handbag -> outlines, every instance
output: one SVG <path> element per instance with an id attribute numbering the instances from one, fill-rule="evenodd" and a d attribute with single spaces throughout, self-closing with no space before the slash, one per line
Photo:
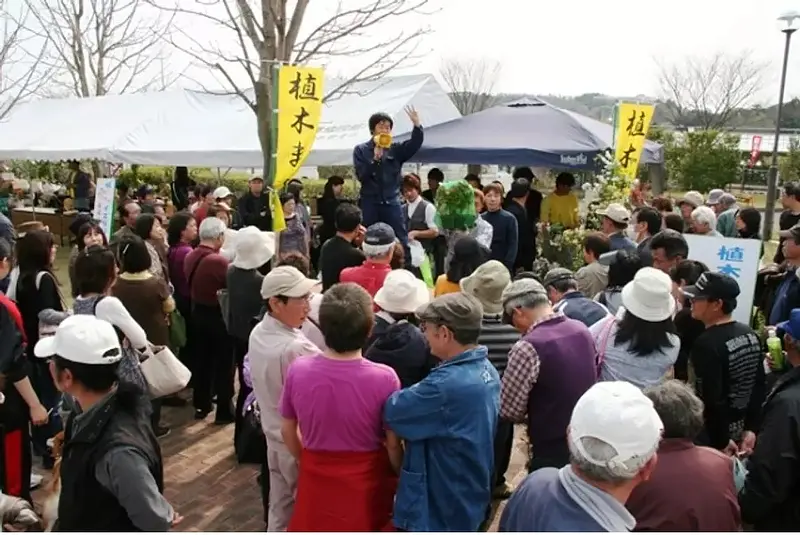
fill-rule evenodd
<path id="1" fill-rule="evenodd" d="M 262 465 L 266 460 L 266 441 L 260 419 L 260 412 L 257 403 L 252 403 L 246 410 L 234 445 L 237 461 L 241 464 L 251 464 Z"/>
<path id="2" fill-rule="evenodd" d="M 152 356 L 141 362 L 141 370 L 147 382 L 152 398 L 160 398 L 178 392 L 187 386 L 191 377 L 191 373 L 187 367 L 179 361 L 168 347 L 162 346 Z"/>
<path id="3" fill-rule="evenodd" d="M 187 341 L 186 322 L 184 318 L 176 308 L 169 314 L 169 344 L 172 349 L 176 351 L 186 346 Z"/>

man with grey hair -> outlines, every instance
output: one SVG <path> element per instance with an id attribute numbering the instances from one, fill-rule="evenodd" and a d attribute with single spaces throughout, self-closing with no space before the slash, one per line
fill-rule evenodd
<path id="1" fill-rule="evenodd" d="M 568 432 L 569 464 L 560 468 L 543 468 L 528 476 L 510 499 L 500 521 L 500 531 L 513 532 L 546 532 L 559 531 L 582 532 L 624 532 L 632 530 L 636 525 L 636 519 L 626 510 L 624 505 L 635 488 L 650 478 L 657 461 L 657 450 L 661 437 L 663 425 L 651 401 L 636 387 L 626 382 L 601 382 L 588 389 L 576 403 L 570 419 Z"/>
<path id="2" fill-rule="evenodd" d="M 395 243 L 397 238 L 393 229 L 387 223 L 379 222 L 368 227 L 366 231 L 364 241 L 361 246 L 366 258 L 365 262 L 360 266 L 347 268 L 341 271 L 339 282 L 353 282 L 363 287 L 373 298 L 377 292 L 383 285 L 385 278 L 392 269 L 390 264 L 392 259 Z"/>
<path id="3" fill-rule="evenodd" d="M 740 208 L 737 203 L 736 196 L 726 192 L 720 197 L 719 202 L 715 210 L 718 215 L 716 230 L 726 237 L 738 237 L 738 231 L 736 227 L 736 215 Z"/>
<path id="4" fill-rule="evenodd" d="M 596 381 L 598 366 L 597 352 L 591 334 L 585 325 L 553 310 L 544 287 L 534 279 L 520 279 L 507 286 L 502 295 L 503 319 L 522 333 L 522 337 L 509 351 L 507 368 L 502 378 L 500 417 L 516 423 L 526 423 L 532 455 L 528 465 L 529 472 L 544 467 L 560 467 L 567 463 L 569 456 L 566 441 L 567 424 L 576 402 Z"/>
<path id="5" fill-rule="evenodd" d="M 569 318 L 577 320 L 589 327 L 609 316 L 609 311 L 604 305 L 591 299 L 578 290 L 578 284 L 574 273 L 566 268 L 557 267 L 547 272 L 543 281 L 543 285 L 547 291 L 548 298 L 553 305 L 553 311 L 562 313 Z"/>
<path id="6" fill-rule="evenodd" d="M 232 340 L 226 329 L 217 295 L 218 291 L 227 288 L 228 260 L 219 253 L 225 238 L 225 223 L 218 218 L 208 217 L 203 220 L 199 228 L 199 245 L 185 257 L 184 268 L 192 302 L 192 331 L 203 338 L 198 344 L 197 359 L 193 367 L 195 419 L 203 419 L 213 410 L 212 395 L 217 394 L 217 407 L 214 423 L 223 424 L 234 422 L 234 409 L 232 403 L 234 388 L 234 372 Z"/>
<path id="7" fill-rule="evenodd" d="M 650 478 L 635 489 L 626 503 L 626 508 L 637 519 L 636 531 L 680 532 L 689 531 L 714 532 L 736 532 L 742 529 L 740 513 L 734 481 L 734 460 L 715 449 L 695 445 L 694 440 L 703 428 L 703 403 L 684 382 L 671 380 L 645 390 L 645 395 L 650 398 L 664 426 L 663 439 L 658 450 L 658 463 Z"/>
<path id="8" fill-rule="evenodd" d="M 699 206 L 692 211 L 691 218 L 693 233 L 697 235 L 716 237 L 723 237 L 716 229 L 717 221 L 717 217 L 713 209 L 707 206 Z"/>

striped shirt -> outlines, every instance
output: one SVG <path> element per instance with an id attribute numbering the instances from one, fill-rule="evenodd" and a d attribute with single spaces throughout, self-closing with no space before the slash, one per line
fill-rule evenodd
<path id="1" fill-rule="evenodd" d="M 487 347 L 489 360 L 497 370 L 501 377 L 506 369 L 508 361 L 508 354 L 511 348 L 520 339 L 520 333 L 510 325 L 503 323 L 501 314 L 484 314 L 482 322 L 481 332 L 478 343 Z"/>

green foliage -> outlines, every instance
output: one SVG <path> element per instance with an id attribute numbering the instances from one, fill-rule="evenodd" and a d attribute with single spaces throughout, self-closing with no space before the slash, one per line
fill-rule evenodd
<path id="1" fill-rule="evenodd" d="M 53 183 L 63 184 L 66 183 L 69 177 L 69 170 L 65 162 L 36 161 L 14 160 L 10 162 L 10 168 L 16 177 L 32 180 L 38 179 Z"/>
<path id="2" fill-rule="evenodd" d="M 790 138 L 789 149 L 787 154 L 779 158 L 779 172 L 780 178 L 783 183 L 791 181 L 800 181 L 800 143 L 794 138 Z"/>
<path id="3" fill-rule="evenodd" d="M 442 183 L 436 193 L 437 219 L 443 229 L 454 230 L 466 230 L 474 227 L 477 215 L 475 209 L 474 190 L 464 179 L 452 181 Z"/>
<path id="4" fill-rule="evenodd" d="M 722 188 L 736 181 L 740 173 L 740 159 L 739 142 L 738 137 L 713 130 L 700 130 L 685 133 L 681 141 L 665 147 L 666 164 L 669 178 L 677 183 L 681 190 L 708 191 L 715 188 Z"/>
<path id="5" fill-rule="evenodd" d="M 355 178 L 353 174 L 354 170 L 353 166 L 319 166 L 317 170 L 319 178 L 326 180 L 332 176 L 339 176 L 346 179 L 349 178 Z"/>

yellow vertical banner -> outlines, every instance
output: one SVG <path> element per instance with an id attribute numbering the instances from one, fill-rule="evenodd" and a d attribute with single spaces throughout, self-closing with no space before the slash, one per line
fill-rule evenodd
<path id="1" fill-rule="evenodd" d="M 269 208 L 272 214 L 272 228 L 273 232 L 279 232 L 286 229 L 286 224 L 282 207 L 280 200 L 280 195 L 276 189 L 271 189 L 269 192 Z M 276 235 L 276 241 L 280 238 Z"/>
<path id="2" fill-rule="evenodd" d="M 615 144 L 615 160 L 622 175 L 631 179 L 635 179 L 646 138 L 654 113 L 654 105 L 623 102 L 618 104 L 616 121 Z"/>
<path id="3" fill-rule="evenodd" d="M 280 68 L 278 81 L 277 102 L 278 106 L 275 174 L 273 188 L 279 190 L 299 169 L 310 153 L 321 121 L 323 93 L 323 80 L 324 72 L 322 68 L 293 66 L 285 65 Z"/>

